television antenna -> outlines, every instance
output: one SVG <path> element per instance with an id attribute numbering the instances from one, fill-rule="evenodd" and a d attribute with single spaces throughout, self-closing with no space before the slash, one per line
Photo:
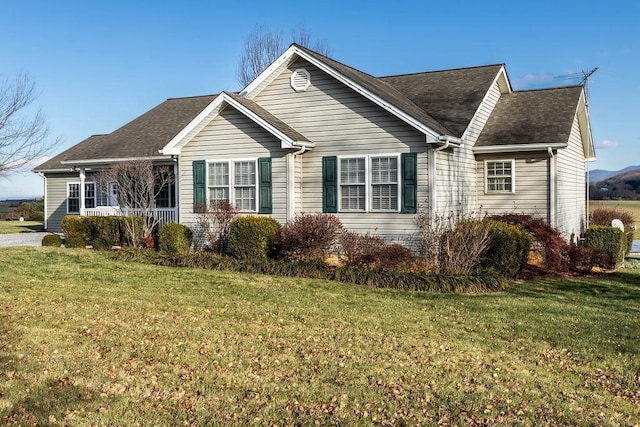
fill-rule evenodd
<path id="1" fill-rule="evenodd" d="M 577 84 L 584 87 L 585 95 L 585 103 L 588 107 L 589 101 L 589 79 L 600 67 L 596 67 L 589 70 L 583 70 L 579 72 L 557 76 L 556 79 L 565 80 L 570 80 L 575 81 L 579 79 Z"/>

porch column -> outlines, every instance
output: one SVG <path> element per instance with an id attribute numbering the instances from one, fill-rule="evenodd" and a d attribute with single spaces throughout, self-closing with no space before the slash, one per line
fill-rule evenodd
<path id="1" fill-rule="evenodd" d="M 179 170 L 178 163 L 177 159 L 174 159 L 173 169 L 174 177 L 174 193 L 175 201 L 173 209 L 174 209 L 174 220 L 176 223 L 180 223 L 179 216 L 180 199 L 179 186 Z"/>
<path id="2" fill-rule="evenodd" d="M 80 216 L 84 216 L 85 214 L 85 179 L 86 177 L 84 168 L 81 168 L 79 173 L 80 179 L 79 204 L 80 208 L 79 210 Z"/>

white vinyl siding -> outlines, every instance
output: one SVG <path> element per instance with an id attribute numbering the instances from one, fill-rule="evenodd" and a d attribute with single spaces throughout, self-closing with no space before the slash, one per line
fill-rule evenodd
<path id="1" fill-rule="evenodd" d="M 492 156 L 488 155 L 478 156 L 477 167 L 478 206 L 482 213 L 493 214 L 516 213 L 528 214 L 549 220 L 550 201 L 549 196 L 549 171 L 550 164 L 547 152 L 541 153 L 525 153 L 513 155 L 513 169 L 517 174 L 517 179 L 513 184 L 513 192 L 484 192 L 485 178 L 485 161 L 490 161 L 500 162 L 504 161 L 504 156 Z"/>
<path id="2" fill-rule="evenodd" d="M 556 180 L 557 195 L 556 204 L 557 208 L 556 221 L 556 226 L 566 239 L 577 236 L 584 231 L 586 224 L 586 189 L 584 153 L 580 132 L 579 122 L 576 117 L 573 122 L 567 148 L 558 151 L 556 156 L 557 162 L 557 171 Z"/>
<path id="3" fill-rule="evenodd" d="M 60 173 L 56 174 L 48 173 L 45 181 L 46 189 L 46 193 L 47 230 L 53 232 L 61 232 L 61 222 L 63 217 L 68 214 L 67 206 L 68 184 L 73 183 L 79 184 L 79 177 L 78 173 Z"/>
<path id="4" fill-rule="evenodd" d="M 337 156 L 341 158 L 379 156 L 381 152 L 396 155 L 405 152 L 417 152 L 417 175 L 419 212 L 428 209 L 428 172 L 427 145 L 425 135 L 307 62 L 298 59 L 266 86 L 253 99 L 266 109 L 315 143 L 315 148 L 301 155 L 303 176 L 296 174 L 296 195 L 303 203 L 296 203 L 296 212 L 322 212 L 322 158 L 326 156 Z M 417 232 L 415 215 L 400 213 L 396 211 L 371 211 L 364 213 L 360 211 L 351 212 L 341 211 L 336 214 L 346 228 L 359 233 L 370 232 L 385 236 L 405 236 Z M 290 76 L 297 68 L 304 68 L 311 74 L 311 84 L 305 92 L 295 92 L 290 85 Z M 338 203 L 342 202 L 339 194 Z"/>
<path id="5" fill-rule="evenodd" d="M 270 157 L 272 161 L 272 216 L 281 223 L 286 223 L 286 205 L 287 201 L 286 184 L 286 150 L 281 149 L 279 140 L 239 112 L 231 107 L 227 107 L 208 124 L 202 128 L 194 138 L 183 147 L 179 158 L 180 190 L 180 221 L 185 224 L 197 228 L 197 223 L 193 208 L 193 175 L 192 162 L 196 160 L 207 160 L 209 167 L 212 162 L 229 162 L 245 160 L 254 160 L 261 157 Z M 206 181 L 209 200 L 212 198 L 210 182 L 211 175 L 209 174 Z M 233 172 L 230 167 L 228 176 L 233 177 Z M 233 198 L 234 194 L 230 193 L 225 196 Z M 215 197 L 222 199 L 225 195 L 219 195 Z"/>
<path id="6" fill-rule="evenodd" d="M 490 161 L 486 160 L 484 164 L 485 166 L 485 193 L 515 192 L 515 165 L 514 160 L 498 160 Z"/>

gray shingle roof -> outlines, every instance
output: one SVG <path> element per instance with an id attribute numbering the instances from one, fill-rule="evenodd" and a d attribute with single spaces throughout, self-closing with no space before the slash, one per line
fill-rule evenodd
<path id="1" fill-rule="evenodd" d="M 297 44 L 294 45 L 319 61 L 327 65 L 373 94 L 384 100 L 425 125 L 431 129 L 441 134 L 452 135 L 451 130 L 447 129 L 444 125 L 411 100 L 404 94 L 395 87 L 382 79 L 377 78 L 348 66 L 334 60 Z M 487 86 L 485 92 L 488 90 L 489 86 Z"/>
<path id="2" fill-rule="evenodd" d="M 582 91 L 581 85 L 568 87 L 522 91 L 505 94 L 501 97 L 489 118 L 476 144 L 477 147 L 502 145 L 548 143 L 566 143 L 569 139 L 574 117 Z"/>
<path id="3" fill-rule="evenodd" d="M 246 108 L 263 119 L 272 126 L 294 141 L 298 141 L 309 142 L 309 140 L 303 135 L 288 125 L 259 105 L 253 101 L 246 98 L 238 94 L 226 92 L 224 93 L 229 96 L 241 104 Z"/>
<path id="4" fill-rule="evenodd" d="M 111 133 L 106 135 L 94 135 L 38 166 L 34 170 L 68 169 L 70 165 L 62 165 L 61 161 L 77 161 L 97 159 L 113 159 L 139 157 L 150 157 L 159 156 L 159 151 L 206 107 L 217 95 L 202 96 L 181 98 L 170 98 L 152 109 Z"/>
<path id="5" fill-rule="evenodd" d="M 402 75 L 380 77 L 379 79 L 390 84 L 443 125 L 449 130 L 452 136 L 461 137 L 466 129 L 503 64 L 482 66 Z"/>

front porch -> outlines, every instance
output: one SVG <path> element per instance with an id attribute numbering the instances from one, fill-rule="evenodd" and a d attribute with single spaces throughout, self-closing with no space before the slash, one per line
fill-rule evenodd
<path id="1" fill-rule="evenodd" d="M 101 206 L 94 208 L 85 208 L 81 214 L 81 216 L 143 216 L 143 209 L 124 208 L 109 206 Z M 150 208 L 151 216 L 159 221 L 159 226 L 172 222 L 178 222 L 177 211 L 177 207 L 173 207 L 171 208 Z"/>

